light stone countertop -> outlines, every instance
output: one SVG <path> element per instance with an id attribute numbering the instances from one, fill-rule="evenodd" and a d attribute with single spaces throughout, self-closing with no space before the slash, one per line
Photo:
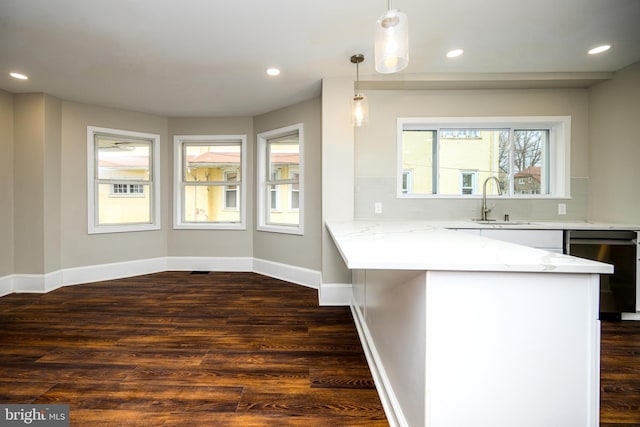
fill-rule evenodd
<path id="1" fill-rule="evenodd" d="M 352 221 L 327 221 L 326 225 L 348 268 L 355 269 L 470 271 L 532 272 L 577 273 L 612 273 L 614 269 L 611 265 L 580 258 L 549 252 L 542 250 L 450 230 L 443 227 L 444 222 L 424 221 L 394 221 L 354 220 Z"/>
<path id="2" fill-rule="evenodd" d="M 512 218 L 508 223 L 500 220 L 495 221 L 483 222 L 471 220 L 429 220 L 425 222 L 441 228 L 458 229 L 521 229 L 544 230 L 631 230 L 640 231 L 640 225 L 636 224 L 619 224 L 599 222 L 573 221 L 560 222 L 556 221 L 532 220 L 520 220 Z"/>

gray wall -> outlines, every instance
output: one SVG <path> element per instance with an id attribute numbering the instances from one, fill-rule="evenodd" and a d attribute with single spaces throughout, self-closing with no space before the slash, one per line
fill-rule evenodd
<path id="1" fill-rule="evenodd" d="M 167 229 L 170 225 L 168 194 L 171 190 L 170 145 L 168 134 L 168 119 L 164 117 L 65 101 L 62 105 L 61 146 L 62 167 L 61 180 L 62 185 L 61 198 L 61 233 L 62 237 L 61 248 L 62 268 L 69 268 L 167 256 Z M 87 235 L 87 126 L 95 126 L 125 130 L 159 134 L 161 139 L 161 230 L 123 233 L 115 233 Z"/>
<path id="2" fill-rule="evenodd" d="M 173 136 L 178 135 L 247 135 L 247 180 L 246 184 L 247 198 L 247 213 L 246 230 L 174 230 L 172 226 L 173 218 L 167 218 L 166 225 L 168 229 L 168 256 L 253 257 L 253 234 L 254 224 L 253 219 L 254 189 L 254 169 L 253 165 L 254 151 L 253 119 L 249 117 L 240 117 L 236 118 L 169 118 L 169 142 L 171 146 L 170 155 L 170 166 L 173 167 Z M 173 206 L 173 179 L 171 188 L 163 192 L 163 196 L 170 200 L 170 206 Z M 173 171 L 167 171 L 173 178 Z M 174 211 L 170 210 L 171 216 Z"/>
<path id="3" fill-rule="evenodd" d="M 58 271 L 61 267 L 61 241 L 62 237 L 61 228 L 61 169 L 62 165 L 61 138 L 62 110 L 62 102 L 58 99 L 45 94 L 44 99 L 44 168 L 43 172 L 44 198 L 43 222 L 44 226 L 43 234 L 44 272 Z"/>
<path id="4" fill-rule="evenodd" d="M 322 205 L 321 166 L 321 102 L 320 97 L 255 117 L 254 122 L 255 134 L 299 123 L 304 123 L 304 236 L 258 231 L 254 231 L 254 256 L 257 258 L 295 266 L 317 270 L 321 270 L 321 242 L 322 228 L 321 209 Z M 257 169 L 254 160 L 253 169 Z M 254 222 L 256 218 L 254 209 Z"/>
<path id="5" fill-rule="evenodd" d="M 640 120 L 640 61 L 616 73 L 613 79 L 590 88 L 589 93 L 589 104 L 590 160 L 589 167 L 591 182 L 589 197 L 589 217 L 596 221 L 640 224 L 640 133 L 637 128 Z"/>
<path id="6" fill-rule="evenodd" d="M 14 270 L 14 215 L 13 210 L 14 202 L 13 153 L 14 129 L 13 94 L 0 90 L 0 184 L 0 202 L 0 246 L 0 278 L 13 274 Z"/>
<path id="7" fill-rule="evenodd" d="M 0 236 L 6 244 L 1 245 L 0 277 L 12 274 L 44 274 L 62 269 L 168 256 L 256 257 L 319 271 L 321 262 L 320 226 L 321 184 L 320 99 L 315 99 L 258 117 L 220 118 L 171 118 L 60 100 L 45 94 L 11 94 L 0 91 L 0 171 L 4 185 L 0 188 L 2 199 L 8 201 L 0 206 Z M 158 134 L 161 138 L 161 165 L 160 169 L 161 201 L 161 229 L 156 231 L 113 233 L 88 235 L 87 227 L 87 126 L 94 126 Z M 247 134 L 247 230 L 173 230 L 172 206 L 173 192 L 173 134 Z M 300 122 L 305 124 L 305 236 L 298 236 L 255 232 L 255 158 L 255 140 L 254 121 L 261 126 L 260 131 Z"/>
<path id="8" fill-rule="evenodd" d="M 14 273 L 23 273 L 44 274 L 44 214 L 44 161 L 45 109 L 44 94 L 16 94 L 14 98 Z"/>
<path id="9" fill-rule="evenodd" d="M 587 218 L 588 168 L 588 98 L 586 89 L 563 89 L 533 90 L 478 90 L 368 91 L 370 115 L 369 125 L 356 129 L 355 146 L 355 218 L 436 219 L 472 219 L 480 216 L 480 202 L 477 198 L 464 200 L 439 198 L 423 199 L 398 199 L 396 195 L 397 117 L 529 116 L 571 116 L 571 200 L 491 200 L 491 205 L 496 205 L 492 213 L 493 218 L 500 218 L 507 212 L 512 219 L 566 220 L 583 220 Z M 567 216 L 556 215 L 558 202 L 567 203 Z M 383 202 L 383 215 L 374 214 L 374 202 Z"/>

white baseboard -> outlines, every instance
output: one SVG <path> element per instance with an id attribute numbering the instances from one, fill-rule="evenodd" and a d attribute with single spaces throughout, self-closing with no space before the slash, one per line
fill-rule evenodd
<path id="1" fill-rule="evenodd" d="M 357 304 L 352 299 L 350 305 L 351 310 L 361 343 L 379 396 L 389 423 L 391 427 L 409 427 L 405 417 L 397 399 L 378 353 L 363 316 Z"/>
<path id="2" fill-rule="evenodd" d="M 62 270 L 62 285 L 64 286 L 123 278 L 166 271 L 167 262 L 165 257 L 156 258 L 96 265 L 71 268 Z"/>
<path id="3" fill-rule="evenodd" d="M 55 271 L 47 274 L 15 274 L 13 277 L 13 285 L 12 283 L 13 292 L 18 293 L 45 293 L 56 289 L 63 286 L 62 277 L 62 271 Z"/>
<path id="4" fill-rule="evenodd" d="M 13 292 L 22 293 L 44 293 L 64 286 L 118 279 L 122 278 L 167 271 L 212 271 L 253 272 L 319 290 L 320 297 L 321 279 L 321 273 L 318 271 L 256 258 L 246 257 L 161 257 L 156 258 L 69 268 L 45 274 L 17 274 L 0 278 L 0 297 Z M 336 285 L 328 284 L 323 294 L 321 305 L 348 305 L 350 296 L 350 285 Z M 345 296 L 348 291 L 349 297 Z"/>
<path id="5" fill-rule="evenodd" d="M 319 306 L 347 306 L 350 304 L 352 293 L 352 284 L 348 283 L 321 283 L 319 290 Z"/>
<path id="6" fill-rule="evenodd" d="M 9 276 L 0 277 L 0 297 L 3 296 L 7 295 L 14 292 L 14 276 L 12 275 L 7 275 Z"/>
<path id="7" fill-rule="evenodd" d="M 249 272 L 253 271 L 253 258 L 249 257 L 166 257 L 166 270 L 171 271 L 216 271 L 239 272 Z"/>
<path id="8" fill-rule="evenodd" d="M 321 275 L 319 271 L 309 269 L 275 262 L 256 258 L 253 258 L 253 272 L 275 278 L 283 280 L 315 289 L 320 289 Z"/>
<path id="9" fill-rule="evenodd" d="M 621 320 L 640 321 L 640 312 L 636 313 L 622 313 L 621 316 Z"/>

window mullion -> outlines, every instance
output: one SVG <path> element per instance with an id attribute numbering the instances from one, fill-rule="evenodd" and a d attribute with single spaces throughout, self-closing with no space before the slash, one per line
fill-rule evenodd
<path id="1" fill-rule="evenodd" d="M 515 171 L 514 173 L 515 166 L 514 164 L 515 160 L 515 155 L 514 151 L 515 149 L 514 145 L 515 139 L 515 131 L 512 127 L 509 130 L 508 146 L 509 144 L 509 165 L 508 188 L 508 195 L 511 196 L 515 193 L 515 185 L 514 181 L 515 177 Z"/>
<path id="2" fill-rule="evenodd" d="M 440 138 L 440 130 L 434 130 L 432 136 L 432 140 L 435 139 L 435 143 L 432 146 L 432 194 L 439 194 L 439 168 Z M 433 134 L 435 134 L 435 138 L 433 138 Z"/>

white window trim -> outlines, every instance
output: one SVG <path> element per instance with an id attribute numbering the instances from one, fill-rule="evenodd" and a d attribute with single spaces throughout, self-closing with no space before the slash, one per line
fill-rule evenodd
<path id="1" fill-rule="evenodd" d="M 426 130 L 436 130 L 443 127 L 471 127 L 498 128 L 505 127 L 521 129 L 535 129 L 545 127 L 550 129 L 549 135 L 550 141 L 556 141 L 550 147 L 549 166 L 550 194 L 520 195 L 498 196 L 510 199 L 571 199 L 571 116 L 505 116 L 501 117 L 403 117 L 397 118 L 397 186 L 396 190 L 397 198 L 466 198 L 481 197 L 481 194 L 474 195 L 412 194 L 402 192 L 402 133 L 405 128 L 414 126 Z"/>
<path id="2" fill-rule="evenodd" d="M 257 158 L 257 195 L 258 219 L 256 229 L 260 231 L 300 235 L 304 235 L 304 130 L 304 125 L 301 123 L 260 133 L 257 136 L 257 145 L 258 149 Z M 266 179 L 267 169 L 266 146 L 268 140 L 289 134 L 298 131 L 299 141 L 299 211 L 298 209 L 299 217 L 298 225 L 284 225 L 268 224 L 266 220 L 267 216 L 267 212 L 270 208 L 270 197 L 267 197 L 267 188 Z"/>
<path id="3" fill-rule="evenodd" d="M 87 168 L 88 234 L 95 234 L 159 230 L 161 226 L 160 217 L 160 181 L 160 135 L 92 126 L 87 126 Z M 95 134 L 106 134 L 124 137 L 143 138 L 151 141 L 151 179 L 148 183 L 150 187 L 150 194 L 152 198 L 150 210 L 151 219 L 150 223 L 103 225 L 97 223 L 97 199 L 95 169 L 96 158 L 95 139 Z"/>
<path id="4" fill-rule="evenodd" d="M 174 135 L 174 180 L 173 225 L 173 229 L 197 229 L 220 230 L 246 230 L 246 194 L 247 170 L 246 166 L 247 150 L 246 152 L 247 139 L 247 135 Z M 183 144 L 197 142 L 203 143 L 210 142 L 222 142 L 225 141 L 241 141 L 241 160 L 240 167 L 241 169 L 239 186 L 240 196 L 239 202 L 240 222 L 184 222 L 182 216 L 182 188 Z"/>

